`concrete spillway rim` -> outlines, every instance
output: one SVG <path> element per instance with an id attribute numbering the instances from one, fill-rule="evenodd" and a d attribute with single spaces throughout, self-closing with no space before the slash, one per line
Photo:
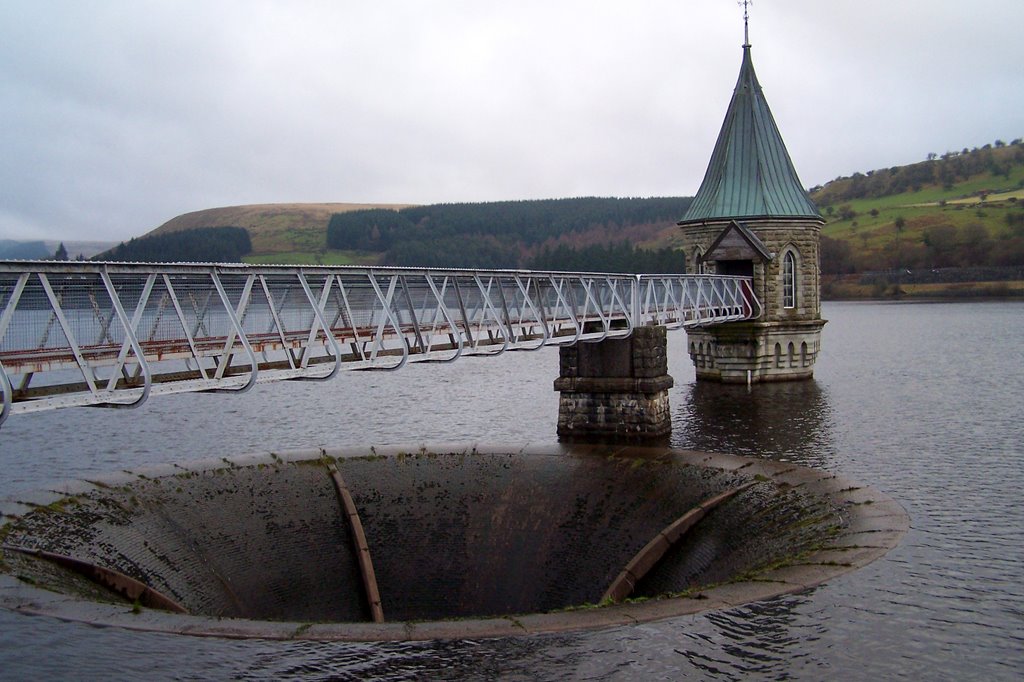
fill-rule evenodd
<path id="1" fill-rule="evenodd" d="M 755 579 L 713 586 L 682 597 L 656 599 L 546 613 L 439 621 L 367 623 L 299 623 L 184 615 L 126 605 L 93 601 L 40 589 L 6 573 L 0 573 L 0 606 L 16 612 L 140 631 L 242 639 L 341 641 L 407 641 L 496 638 L 628 626 L 727 608 L 807 590 L 872 562 L 897 546 L 909 528 L 909 516 L 895 500 L 880 491 L 841 476 L 787 462 L 667 448 L 597 445 L 548 445 L 522 448 L 456 444 L 426 447 L 372 447 L 290 450 L 151 467 L 104 476 L 100 481 L 69 481 L 42 492 L 17 495 L 0 503 L 0 526 L 40 505 L 56 502 L 67 496 L 130 481 L 196 471 L 303 461 L 322 458 L 401 457 L 410 455 L 489 454 L 641 458 L 647 460 L 672 459 L 683 463 L 729 471 L 741 471 L 753 480 L 768 480 L 823 496 L 849 510 L 849 524 L 825 549 L 813 552 L 796 563 L 760 572 Z"/>

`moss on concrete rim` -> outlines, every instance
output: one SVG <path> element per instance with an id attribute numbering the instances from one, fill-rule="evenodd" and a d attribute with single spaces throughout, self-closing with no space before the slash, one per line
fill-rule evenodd
<path id="1" fill-rule="evenodd" d="M 803 591 L 876 560 L 898 545 L 909 527 L 909 516 L 895 500 L 875 489 L 829 472 L 769 460 L 659 447 L 588 445 L 553 445 L 523 448 L 472 444 L 454 444 L 425 447 L 354 447 L 279 451 L 160 466 L 116 473 L 97 481 L 78 481 L 54 486 L 50 490 L 16 495 L 0 504 L 0 537 L 6 525 L 31 508 L 56 504 L 82 490 L 129 484 L 134 480 L 229 468 L 354 458 L 422 457 L 443 454 L 500 454 L 563 457 L 608 457 L 674 463 L 741 473 L 753 481 L 771 481 L 783 488 L 799 488 L 845 508 L 850 522 L 817 548 L 722 584 L 694 589 L 671 597 L 633 600 L 618 605 L 602 604 L 550 612 L 483 618 L 415 622 L 351 623 L 278 622 L 177 615 L 123 604 L 90 601 L 41 589 L 0 568 L 0 606 L 22 613 L 135 630 L 230 638 L 339 641 L 398 641 L 520 636 L 631 625 L 699 613 Z"/>

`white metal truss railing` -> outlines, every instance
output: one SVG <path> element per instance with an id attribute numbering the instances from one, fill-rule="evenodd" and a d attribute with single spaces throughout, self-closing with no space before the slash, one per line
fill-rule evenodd
<path id="1" fill-rule="evenodd" d="M 638 275 L 636 285 L 637 300 L 634 305 L 637 324 L 662 325 L 671 329 L 724 323 L 733 321 L 758 319 L 764 310 L 753 292 L 752 278 L 709 275 Z"/>
<path id="2" fill-rule="evenodd" d="M 386 268 L 35 262 L 0 262 L 0 424 L 12 413 L 75 406 L 135 407 L 154 394 L 194 391 L 244 391 L 265 380 L 327 380 L 343 369 L 397 369 L 410 361 L 452 361 L 463 356 L 629 336 L 636 325 L 654 324 L 681 327 L 757 318 L 761 311 L 748 278 L 701 275 L 644 276 L 583 273 Z"/>

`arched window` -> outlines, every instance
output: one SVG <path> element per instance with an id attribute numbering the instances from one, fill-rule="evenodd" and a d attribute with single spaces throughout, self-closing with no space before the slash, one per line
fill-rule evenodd
<path id="1" fill-rule="evenodd" d="M 694 269 L 694 274 L 706 274 L 705 264 L 703 260 L 703 254 L 701 249 L 699 246 L 694 249 L 693 257 Z"/>
<path id="2" fill-rule="evenodd" d="M 792 251 L 787 251 L 783 259 L 782 272 L 783 308 L 794 308 L 796 303 L 796 257 Z"/>

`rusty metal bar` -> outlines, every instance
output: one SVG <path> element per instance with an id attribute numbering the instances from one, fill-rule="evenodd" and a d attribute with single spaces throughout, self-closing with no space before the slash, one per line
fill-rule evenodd
<path id="1" fill-rule="evenodd" d="M 72 571 L 120 595 L 129 601 L 138 603 L 145 607 L 164 610 L 187 615 L 187 610 L 175 601 L 144 583 L 122 573 L 87 561 L 42 550 L 7 545 L 3 545 L 2 550 L 15 552 L 51 562 Z"/>
<path id="2" fill-rule="evenodd" d="M 630 596 L 636 585 L 695 524 L 705 517 L 708 512 L 743 491 L 755 485 L 758 481 L 752 481 L 737 487 L 732 488 L 705 500 L 678 518 L 661 531 L 634 556 L 602 595 L 601 601 L 620 602 Z"/>
<path id="3" fill-rule="evenodd" d="M 342 477 L 334 464 L 328 461 L 327 468 L 330 473 L 345 514 L 348 519 L 353 538 L 353 542 L 359 565 L 365 593 L 373 622 L 378 623 L 384 623 L 384 615 L 380 596 L 373 566 L 372 559 L 360 518 L 352 497 Z"/>

